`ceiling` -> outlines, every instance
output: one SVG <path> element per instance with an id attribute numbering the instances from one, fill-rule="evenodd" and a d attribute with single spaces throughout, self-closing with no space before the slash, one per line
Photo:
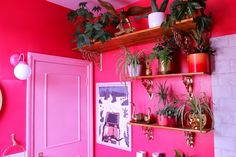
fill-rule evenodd
<path id="1" fill-rule="evenodd" d="M 58 5 L 63 6 L 70 9 L 74 10 L 79 6 L 77 5 L 81 2 L 88 2 L 88 6 L 93 6 L 98 4 L 97 0 L 83 0 L 85 1 L 81 0 L 46 0 L 53 3 L 54 3 Z M 106 0 L 106 1 L 111 3 L 116 9 L 121 8 L 128 5 L 129 4 L 134 2 L 138 0 Z"/>

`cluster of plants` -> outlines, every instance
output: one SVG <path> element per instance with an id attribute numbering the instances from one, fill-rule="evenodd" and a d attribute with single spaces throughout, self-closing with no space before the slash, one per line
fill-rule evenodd
<path id="1" fill-rule="evenodd" d="M 198 96 L 189 97 L 172 95 L 170 94 L 170 90 L 165 81 L 164 83 L 158 83 L 157 88 L 158 86 L 157 92 L 155 92 L 156 96 L 159 98 L 158 105 L 157 114 L 164 115 L 167 117 L 175 118 L 176 122 L 176 124 L 178 124 L 182 127 L 190 127 L 188 123 L 189 121 L 189 117 L 187 117 L 192 115 L 197 116 L 198 120 L 198 128 L 194 128 L 200 130 L 204 129 L 205 126 L 203 120 L 203 116 L 206 115 L 206 116 L 211 123 L 210 127 L 213 128 L 214 126 L 214 122 L 213 113 L 210 106 L 212 105 L 212 103 L 209 97 L 207 97 L 205 93 L 203 93 Z"/>
<path id="2" fill-rule="evenodd" d="M 162 25 L 166 30 L 170 27 L 174 26 L 175 23 L 187 19 L 192 18 L 193 20 L 196 24 L 196 28 L 192 30 L 189 32 L 185 32 L 177 30 L 174 32 L 175 36 L 176 43 L 188 54 L 193 53 L 207 53 L 211 55 L 213 55 L 215 51 L 211 46 L 209 39 L 211 34 L 210 31 L 211 31 L 212 23 L 212 18 L 211 14 L 207 15 L 205 12 L 206 6 L 206 0 L 174 0 L 170 5 L 170 14 L 167 14 L 166 18 Z"/>
<path id="3" fill-rule="evenodd" d="M 102 43 L 110 39 L 113 35 L 112 28 L 114 28 L 118 25 L 119 21 L 120 20 L 116 17 L 107 12 L 103 13 L 100 13 L 102 7 L 98 6 L 94 6 L 91 11 L 89 10 L 87 6 L 87 2 L 79 2 L 79 7 L 75 10 L 69 12 L 68 15 L 68 20 L 73 23 L 77 26 L 76 33 L 74 34 L 76 43 L 78 48 L 82 48 L 85 45 L 89 45 L 97 41 L 101 41 Z"/>

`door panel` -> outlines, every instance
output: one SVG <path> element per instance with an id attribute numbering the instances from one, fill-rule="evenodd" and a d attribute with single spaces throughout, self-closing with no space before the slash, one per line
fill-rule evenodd
<path id="1" fill-rule="evenodd" d="M 88 157 L 92 155 L 90 146 L 91 138 L 91 120 L 88 115 L 91 113 L 90 97 L 91 87 L 88 83 L 88 77 L 92 77 L 88 67 L 88 62 L 83 62 L 86 64 L 67 64 L 69 60 L 73 60 L 74 63 L 74 59 L 71 59 L 59 57 L 62 61 L 58 60 L 57 62 L 53 61 L 36 61 L 33 65 L 34 70 L 33 71 L 33 93 L 34 102 L 33 100 L 34 123 L 33 128 L 34 126 L 34 156 L 38 156 L 38 153 L 42 152 L 44 157 Z M 80 63 L 84 61 L 79 61 Z"/>

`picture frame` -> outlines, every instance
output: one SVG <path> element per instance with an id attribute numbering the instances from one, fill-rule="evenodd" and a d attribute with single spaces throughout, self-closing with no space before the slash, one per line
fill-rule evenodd
<path id="1" fill-rule="evenodd" d="M 129 151 L 131 151 L 131 126 L 127 124 L 131 118 L 131 83 L 129 82 L 124 83 L 118 82 L 111 82 L 109 83 L 97 83 L 96 86 L 96 137 L 97 143 L 112 147 Z"/>

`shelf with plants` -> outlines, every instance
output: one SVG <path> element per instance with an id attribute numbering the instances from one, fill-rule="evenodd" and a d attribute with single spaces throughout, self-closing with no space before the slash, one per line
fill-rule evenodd
<path id="1" fill-rule="evenodd" d="M 207 75 L 210 73 L 202 72 L 192 72 L 190 73 L 176 73 L 164 74 L 152 75 L 146 76 L 148 75 L 141 76 L 127 77 L 127 80 L 132 80 L 147 79 L 152 79 L 159 78 L 170 77 L 174 77 L 183 76 L 181 77 L 190 76 L 194 76 L 203 75 Z"/>
<path id="2" fill-rule="evenodd" d="M 120 36 L 114 37 L 110 40 L 107 41 L 103 43 L 99 42 L 96 42 L 90 46 L 84 46 L 83 49 L 91 51 L 98 51 L 98 50 L 103 53 L 108 51 L 118 49 L 122 46 L 126 47 L 135 45 L 142 44 L 150 42 L 154 42 L 156 41 L 158 37 L 162 36 L 163 34 L 167 35 L 172 34 L 171 28 L 167 29 L 169 30 L 164 30 L 164 28 L 160 27 L 153 27 L 155 28 L 151 28 L 134 32 L 127 34 L 122 35 Z M 189 31 L 195 28 L 196 26 L 196 24 L 194 23 L 192 18 L 188 19 L 187 19 L 180 21 L 182 22 L 178 22 L 173 26 L 179 30 L 185 31 Z M 79 48 L 75 48 L 74 50 L 79 50 Z"/>
<path id="3" fill-rule="evenodd" d="M 171 127 L 165 126 L 161 126 L 156 123 L 152 124 L 143 123 L 139 122 L 139 123 L 134 122 L 130 122 L 127 124 L 134 126 L 138 126 L 152 128 L 164 129 L 169 130 L 181 131 L 186 132 L 201 133 L 207 133 L 213 129 L 208 128 L 210 129 L 205 129 L 199 130 L 187 128 Z"/>

